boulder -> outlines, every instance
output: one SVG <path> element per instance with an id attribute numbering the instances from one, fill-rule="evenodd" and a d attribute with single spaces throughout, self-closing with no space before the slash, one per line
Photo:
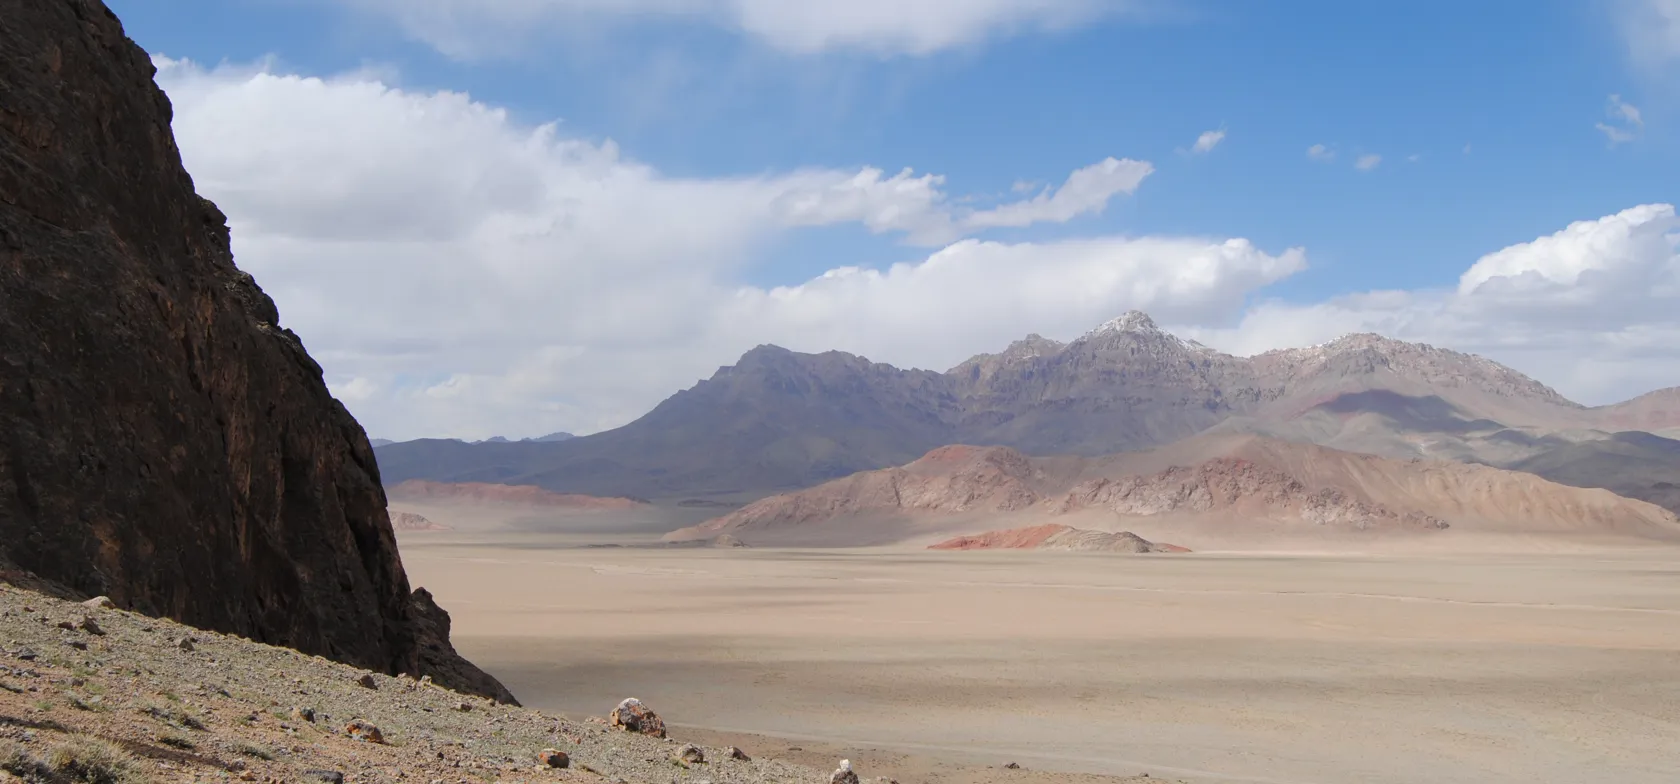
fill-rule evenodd
<path id="1" fill-rule="evenodd" d="M 631 697 L 624 700 L 617 706 L 609 717 L 610 725 L 628 731 L 659 738 L 667 737 L 665 725 L 658 715 L 641 703 L 639 699 Z"/>

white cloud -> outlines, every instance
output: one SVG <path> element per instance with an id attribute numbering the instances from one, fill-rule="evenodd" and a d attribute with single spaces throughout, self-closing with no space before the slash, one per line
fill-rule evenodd
<path id="1" fill-rule="evenodd" d="M 1622 30 L 1632 59 L 1646 68 L 1661 68 L 1680 60 L 1680 0 L 1623 0 L 1612 7 L 1617 9 Z"/>
<path id="2" fill-rule="evenodd" d="M 1314 160 L 1327 162 L 1335 159 L 1337 154 L 1335 150 L 1323 144 L 1315 144 L 1307 149 L 1306 153 L 1309 158 Z"/>
<path id="3" fill-rule="evenodd" d="M 1205 154 L 1210 152 L 1223 141 L 1227 134 L 1224 129 L 1206 131 L 1199 135 L 1191 150 L 1194 154 Z"/>
<path id="4" fill-rule="evenodd" d="M 1415 153 L 1407 156 L 1407 161 L 1411 163 L 1416 163 L 1421 161 L 1423 157 L 1422 154 Z"/>
<path id="5" fill-rule="evenodd" d="M 1241 353 L 1318 343 L 1352 332 L 1367 331 L 1483 354 L 1528 373 L 1585 403 L 1615 402 L 1660 387 L 1680 385 L 1680 222 L 1672 205 L 1650 203 L 1602 218 L 1574 223 L 1553 234 L 1492 252 L 1471 264 L 1453 288 L 1349 294 L 1314 304 L 1263 303 L 1248 311 L 1237 328 L 1188 330 L 1206 343 Z"/>
<path id="6" fill-rule="evenodd" d="M 1015 33 L 1062 29 L 1117 15 L 1146 12 L 1143 0 L 849 0 L 845 2 L 790 2 L 786 0 L 330 0 L 394 18 L 408 33 L 455 57 L 472 57 L 494 52 L 512 39 L 538 31 L 651 21 L 697 21 L 735 31 L 787 52 L 801 54 L 835 50 L 857 50 L 885 54 L 924 55 Z"/>
<path id="7" fill-rule="evenodd" d="M 1642 115 L 1638 108 L 1623 101 L 1620 95 L 1612 94 L 1608 100 L 1607 113 L 1616 125 L 1599 122 L 1594 125 L 1600 131 L 1604 133 L 1612 147 L 1635 140 L 1643 129 L 1644 123 Z"/>
<path id="8" fill-rule="evenodd" d="M 1371 171 L 1378 167 L 1382 161 L 1382 156 L 1378 154 L 1366 154 L 1358 157 L 1355 163 L 1355 168 L 1361 171 Z"/>
<path id="9" fill-rule="evenodd" d="M 1110 158 L 1075 171 L 1059 186 L 988 210 L 959 206 L 937 175 L 820 169 L 712 179 L 675 178 L 621 155 L 615 144 L 565 138 L 556 125 L 527 126 L 462 94 L 409 92 L 358 76 L 323 80 L 245 69 L 208 69 L 160 58 L 158 79 L 174 101 L 177 140 L 198 187 L 230 216 L 237 260 L 277 299 L 284 323 L 300 333 L 337 392 L 372 432 L 383 437 L 529 435 L 560 430 L 587 432 L 623 423 L 762 341 L 806 349 L 843 348 L 883 361 L 940 368 L 1031 331 L 1075 334 L 1132 306 L 1199 321 L 1234 311 L 1251 291 L 1305 267 L 1300 250 L 1268 254 L 1240 239 L 1117 237 L 1009 244 L 963 239 L 988 228 L 1063 221 L 1101 211 L 1113 196 L 1133 191 L 1152 169 L 1147 162 Z M 934 253 L 906 252 L 887 269 L 840 268 L 793 287 L 742 286 L 743 264 L 776 238 L 804 227 L 841 223 L 942 247 Z"/>

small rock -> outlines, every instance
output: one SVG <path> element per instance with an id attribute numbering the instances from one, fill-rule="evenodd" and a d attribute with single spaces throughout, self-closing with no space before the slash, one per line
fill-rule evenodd
<path id="1" fill-rule="evenodd" d="M 740 748 L 731 746 L 727 748 L 726 753 L 729 758 L 739 761 L 751 761 L 751 758 Z"/>
<path id="2" fill-rule="evenodd" d="M 193 639 L 190 637 L 181 637 L 175 641 L 175 646 L 182 651 L 190 652 L 195 650 L 195 645 Z"/>
<path id="3" fill-rule="evenodd" d="M 469 712 L 473 710 L 473 706 L 469 702 L 461 701 L 456 704 L 455 709 L 460 712 Z"/>
<path id="4" fill-rule="evenodd" d="M 694 764 L 700 764 L 705 762 L 705 755 L 702 749 L 692 744 L 684 744 L 674 755 L 675 758 L 684 762 Z"/>
<path id="5" fill-rule="evenodd" d="M 83 606 L 95 609 L 116 609 L 115 603 L 107 596 L 98 596 L 83 602 Z"/>
<path id="6" fill-rule="evenodd" d="M 377 690 L 378 683 L 371 673 L 363 673 L 356 681 L 357 684 L 365 688 Z"/>
<path id="7" fill-rule="evenodd" d="M 316 713 L 312 708 L 306 707 L 295 707 L 291 710 L 290 714 L 293 719 L 304 722 L 313 723 L 316 719 Z"/>
<path id="8" fill-rule="evenodd" d="M 667 737 L 664 722 L 650 709 L 645 706 L 636 698 L 627 698 L 618 705 L 609 718 L 611 725 L 625 730 L 659 738 Z"/>
<path id="9" fill-rule="evenodd" d="M 568 768 L 570 765 L 569 755 L 562 751 L 550 748 L 544 749 L 538 753 L 537 757 L 539 764 L 552 768 Z"/>
<path id="10" fill-rule="evenodd" d="M 88 642 L 81 640 L 67 640 L 66 644 L 75 649 L 84 651 L 88 649 Z"/>
<path id="11" fill-rule="evenodd" d="M 1012 770 L 1017 770 L 1021 768 L 1019 764 L 1015 762 L 1010 762 L 1003 766 L 1004 768 Z"/>
<path id="12" fill-rule="evenodd" d="M 15 658 L 25 661 L 32 661 L 38 658 L 38 654 L 30 648 L 25 647 L 21 647 L 13 654 Z"/>
<path id="13" fill-rule="evenodd" d="M 344 774 L 336 771 L 318 770 L 307 770 L 302 773 L 308 781 L 324 782 L 328 784 L 341 784 L 345 781 Z"/>
<path id="14" fill-rule="evenodd" d="M 831 774 L 830 780 L 830 784 L 859 784 L 859 777 L 851 768 L 851 764 L 847 758 L 840 761 L 839 767 Z"/>
<path id="15" fill-rule="evenodd" d="M 345 726 L 344 732 L 351 737 L 364 742 L 383 744 L 384 740 L 381 730 L 376 726 L 363 720 L 358 719 L 351 722 Z"/>
<path id="16" fill-rule="evenodd" d="M 57 622 L 56 627 L 65 630 L 75 630 L 76 626 L 73 622 L 66 620 Z"/>
<path id="17" fill-rule="evenodd" d="M 78 627 L 84 632 L 98 636 L 103 636 L 105 633 L 92 617 L 88 616 L 83 618 Z"/>

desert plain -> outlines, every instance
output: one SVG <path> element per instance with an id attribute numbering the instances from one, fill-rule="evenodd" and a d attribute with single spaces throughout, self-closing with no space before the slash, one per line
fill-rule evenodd
<path id="1" fill-rule="evenodd" d="M 921 543 L 872 548 L 661 547 L 658 535 L 706 515 L 693 509 L 510 519 L 465 508 L 416 508 L 453 530 L 403 532 L 398 539 L 410 576 L 453 612 L 455 645 L 535 708 L 595 716 L 625 696 L 640 697 L 689 737 L 819 765 L 847 755 L 867 773 L 912 781 L 1088 780 L 1142 774 L 1190 782 L 1481 784 L 1485 782 L 1671 784 L 1680 776 L 1680 549 L 1666 544 L 1562 539 L 1434 540 L 1430 548 L 1383 542 L 1286 543 L 1263 551 L 1212 548 L 1179 555 L 927 551 Z"/>

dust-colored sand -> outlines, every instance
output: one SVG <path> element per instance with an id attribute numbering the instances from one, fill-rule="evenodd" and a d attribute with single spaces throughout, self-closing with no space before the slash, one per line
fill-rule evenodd
<path id="1" fill-rule="evenodd" d="M 569 713 L 598 713 L 624 696 L 639 696 L 675 723 L 752 743 L 777 756 L 849 754 L 905 781 L 958 781 L 938 766 L 947 761 L 996 766 L 1012 760 L 1034 770 L 1172 776 L 1188 780 L 1395 784 L 1477 782 L 1664 784 L 1680 781 L 1680 550 L 1663 547 L 1522 554 L 1292 555 L 1120 555 L 913 551 L 580 549 L 584 534 L 453 532 L 404 534 L 403 557 L 415 584 L 429 587 L 454 615 L 456 647 L 507 683 L 527 705 Z"/>

